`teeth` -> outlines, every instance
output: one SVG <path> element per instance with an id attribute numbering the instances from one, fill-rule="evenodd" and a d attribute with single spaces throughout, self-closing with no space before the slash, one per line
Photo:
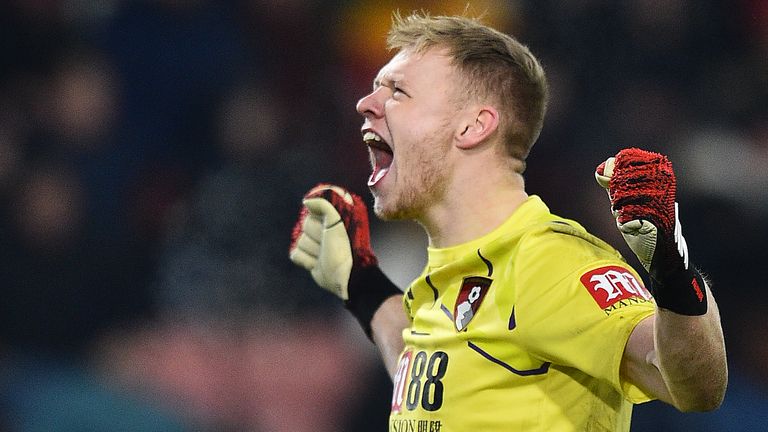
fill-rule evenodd
<path id="1" fill-rule="evenodd" d="M 363 140 L 364 142 L 368 142 L 372 141 L 381 142 L 382 138 L 378 135 L 371 131 L 367 131 L 363 136 Z"/>

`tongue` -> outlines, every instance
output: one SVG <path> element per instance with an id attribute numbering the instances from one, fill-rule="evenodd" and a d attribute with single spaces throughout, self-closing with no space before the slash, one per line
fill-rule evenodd
<path id="1" fill-rule="evenodd" d="M 388 172 L 393 160 L 392 154 L 382 151 L 374 151 L 374 157 L 375 161 L 373 171 L 370 176 L 368 182 L 368 186 L 372 186 L 376 185 L 379 181 L 385 177 Z"/>
<path id="2" fill-rule="evenodd" d="M 368 180 L 368 186 L 372 186 L 376 185 L 379 181 L 385 177 L 389 170 L 389 168 L 380 167 L 377 165 Z"/>

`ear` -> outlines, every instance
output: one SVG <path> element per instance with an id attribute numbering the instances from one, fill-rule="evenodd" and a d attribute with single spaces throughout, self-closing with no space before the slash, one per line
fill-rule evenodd
<path id="1" fill-rule="evenodd" d="M 478 107 L 476 106 L 467 111 L 465 117 L 465 121 L 461 123 L 459 128 L 455 134 L 456 146 L 465 150 L 476 147 L 483 142 L 498 129 L 499 119 L 499 114 L 495 107 L 488 105 Z"/>

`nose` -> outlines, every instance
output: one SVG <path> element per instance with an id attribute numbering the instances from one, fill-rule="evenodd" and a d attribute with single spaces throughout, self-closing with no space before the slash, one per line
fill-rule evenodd
<path id="1" fill-rule="evenodd" d="M 377 118 L 383 116 L 383 103 L 380 96 L 382 87 L 380 87 L 359 100 L 356 106 L 356 109 L 358 113 L 367 118 Z"/>

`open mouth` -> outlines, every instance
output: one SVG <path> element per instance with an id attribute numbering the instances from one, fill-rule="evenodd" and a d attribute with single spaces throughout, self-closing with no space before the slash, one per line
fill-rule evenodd
<path id="1" fill-rule="evenodd" d="M 393 152 L 390 146 L 376 133 L 370 131 L 363 134 L 363 141 L 368 146 L 372 168 L 372 172 L 368 180 L 368 186 L 374 186 L 386 176 L 393 161 Z"/>

